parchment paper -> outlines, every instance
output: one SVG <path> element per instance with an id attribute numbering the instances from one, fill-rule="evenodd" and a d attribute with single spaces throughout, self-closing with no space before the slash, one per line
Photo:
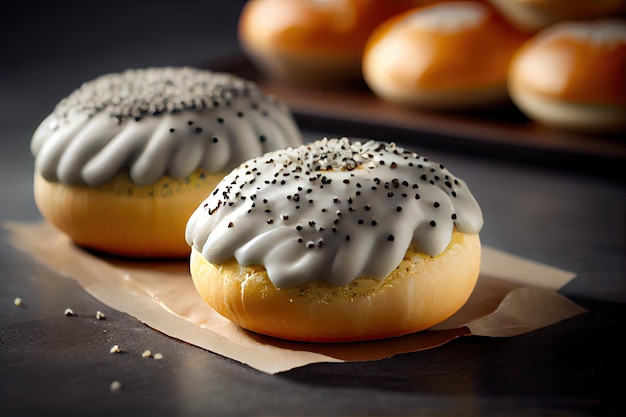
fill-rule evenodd
<path id="1" fill-rule="evenodd" d="M 12 222 L 1 225 L 8 231 L 8 242 L 59 275 L 74 279 L 89 293 L 110 307 L 130 315 L 162 333 L 248 365 L 260 371 L 272 374 L 317 362 L 367 361 L 382 359 L 396 354 L 434 348 L 460 336 L 469 335 L 504 337 L 519 335 L 585 312 L 582 308 L 558 293 L 558 289 L 574 278 L 575 274 L 508 254 L 489 247 L 483 247 L 481 272 L 476 288 L 465 306 L 451 318 L 429 330 L 401 337 L 369 342 L 333 344 L 318 344 L 287 341 L 259 335 L 243 330 L 218 314 L 203 301 L 193 286 L 187 261 L 132 261 L 93 253 L 76 246 L 64 235 L 45 222 L 27 223 Z"/>

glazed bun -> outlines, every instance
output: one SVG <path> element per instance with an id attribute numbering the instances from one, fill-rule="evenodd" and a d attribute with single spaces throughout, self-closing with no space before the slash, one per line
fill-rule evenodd
<path id="1" fill-rule="evenodd" d="M 436 0 L 337 0 L 330 1 L 309 0 L 251 0 L 244 5 L 238 23 L 239 42 L 243 50 L 252 62 L 268 77 L 293 86 L 336 86 L 346 83 L 356 84 L 361 79 L 360 65 L 363 48 L 370 34 L 377 26 L 390 17 L 414 7 L 435 2 Z"/>
<path id="2" fill-rule="evenodd" d="M 510 0 L 489 0 L 494 7 L 506 18 L 520 30 L 530 33 L 534 33 L 555 23 L 570 20 L 586 20 L 618 16 L 626 13 L 626 0 Z"/>
<path id="3" fill-rule="evenodd" d="M 43 217 L 81 246 L 111 254 L 138 257 L 187 257 L 190 251 L 184 237 L 186 220 L 197 205 L 231 169 L 244 160 L 271 150 L 302 143 L 299 130 L 286 106 L 261 92 L 255 84 L 232 75 L 186 67 L 180 68 L 167 67 L 128 70 L 104 75 L 85 83 L 60 102 L 34 133 L 30 149 L 35 158 L 34 193 L 35 201 Z"/>
<path id="4" fill-rule="evenodd" d="M 245 162 L 231 172 L 197 208 L 187 222 L 186 237 L 191 248 L 190 269 L 194 285 L 206 302 L 221 314 L 243 328 L 262 334 L 285 339 L 315 342 L 342 342 L 381 339 L 424 330 L 448 318 L 464 305 L 472 292 L 479 274 L 481 251 L 479 235 L 483 220 L 480 208 L 464 182 L 453 175 L 442 165 L 390 143 L 373 141 L 359 142 L 344 138 L 319 140 L 307 145 L 272 152 Z"/>
<path id="5" fill-rule="evenodd" d="M 616 132 L 626 130 L 626 20 L 600 19 L 602 20 L 558 23 L 538 33 L 520 48 L 511 62 L 509 89 L 512 100 L 529 117 L 541 123 L 560 129 L 591 133 Z"/>
<path id="6" fill-rule="evenodd" d="M 428 110 L 460 110 L 480 108 L 502 104 L 508 101 L 506 82 L 509 62 L 514 52 L 527 37 L 514 29 L 489 6 L 483 3 L 468 1 L 450 1 L 436 4 L 404 13 L 391 19 L 376 29 L 367 43 L 363 58 L 362 69 L 365 82 L 375 94 L 384 100 L 402 105 Z"/>

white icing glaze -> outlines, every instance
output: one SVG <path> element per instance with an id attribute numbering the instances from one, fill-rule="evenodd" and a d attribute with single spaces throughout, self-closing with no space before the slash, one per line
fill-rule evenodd
<path id="1" fill-rule="evenodd" d="M 225 177 L 212 193 L 202 202 L 189 219 L 186 230 L 186 240 L 211 263 L 219 264 L 233 257 L 243 266 L 262 265 L 277 288 L 285 288 L 316 280 L 324 280 L 336 286 L 346 285 L 357 277 L 384 278 L 401 262 L 408 249 L 434 256 L 442 252 L 449 244 L 454 226 L 461 232 L 474 234 L 480 231 L 483 221 L 480 207 L 463 181 L 455 177 L 442 165 L 388 143 L 372 141 L 362 142 L 342 138 L 319 140 L 308 145 L 271 152 L 243 163 Z"/>
<path id="2" fill-rule="evenodd" d="M 211 173 L 228 172 L 242 161 L 275 149 L 300 145 L 302 140 L 297 126 L 285 104 L 262 92 L 254 83 L 226 73 L 219 73 L 187 67 L 165 67 L 161 68 L 133 69 L 118 73 L 107 74 L 85 83 L 57 105 L 54 110 L 37 128 L 31 142 L 31 150 L 35 158 L 35 168 L 45 179 L 75 185 L 98 186 L 108 181 L 121 171 L 126 170 L 132 181 L 139 185 L 153 184 L 165 175 L 183 179 L 199 168 Z"/>

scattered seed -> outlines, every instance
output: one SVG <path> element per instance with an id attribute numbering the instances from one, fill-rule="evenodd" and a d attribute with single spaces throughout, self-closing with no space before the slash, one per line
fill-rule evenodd
<path id="1" fill-rule="evenodd" d="M 141 354 L 142 358 L 147 358 L 151 356 L 152 355 L 150 350 L 146 350 Z"/>
<path id="2" fill-rule="evenodd" d="M 106 318 L 105 314 L 100 311 L 97 311 L 96 313 L 96 317 L 98 320 L 102 320 Z"/>
<path id="3" fill-rule="evenodd" d="M 121 382 L 116 380 L 112 382 L 110 386 L 110 391 L 113 392 L 118 392 L 121 390 L 122 386 Z"/>
<path id="4" fill-rule="evenodd" d="M 66 308 L 66 310 L 64 312 L 65 315 L 68 316 L 73 316 L 74 314 L 73 310 L 70 308 Z"/>
<path id="5" fill-rule="evenodd" d="M 21 306 L 22 304 L 22 299 L 18 297 L 17 296 L 14 300 L 14 305 L 17 306 Z"/>
<path id="6" fill-rule="evenodd" d="M 157 360 L 163 359 L 163 355 L 161 353 L 157 353 L 154 355 L 154 359 Z"/>
<path id="7" fill-rule="evenodd" d="M 111 346 L 110 353 L 120 353 L 120 350 L 118 345 L 117 344 L 112 347 Z"/>

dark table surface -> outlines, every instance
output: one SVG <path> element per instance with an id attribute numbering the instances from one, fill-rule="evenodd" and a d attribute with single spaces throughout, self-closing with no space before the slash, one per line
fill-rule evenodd
<path id="1" fill-rule="evenodd" d="M 397 142 L 445 164 L 469 183 L 483 209 L 486 223 L 481 235 L 484 244 L 579 274 L 561 292 L 590 312 L 524 335 L 510 338 L 463 337 L 438 348 L 373 362 L 310 365 L 272 376 L 154 331 L 133 318 L 107 307 L 86 293 L 75 282 L 47 270 L 7 243 L 4 231 L 0 243 L 0 416 L 96 415 L 117 416 L 154 415 L 464 415 L 590 415 L 621 415 L 626 344 L 625 189 L 622 180 L 581 160 L 567 167 L 550 165 L 542 158 L 477 153 L 414 142 L 404 134 Z M 102 74 L 132 67 L 198 65 L 239 53 L 235 26 L 243 1 L 160 1 L 111 1 L 88 7 L 82 2 L 4 2 L 0 16 L 0 222 L 40 220 L 32 195 L 33 161 L 28 149 L 31 133 L 56 103 L 81 83 Z M 164 355 L 162 361 L 141 361 L 130 355 L 110 355 L 108 351 L 112 339 L 139 351 L 145 346 Z M 357 134 L 348 126 L 301 122 L 307 137 Z M 69 322 L 62 312 L 71 305 L 75 312 L 89 312 Z M 124 381 L 123 391 L 113 395 L 108 389 L 112 380 Z M 90 312 L 105 311 L 108 319 L 98 322 Z M 24 299 L 20 309 L 14 305 L 15 297 Z"/>

